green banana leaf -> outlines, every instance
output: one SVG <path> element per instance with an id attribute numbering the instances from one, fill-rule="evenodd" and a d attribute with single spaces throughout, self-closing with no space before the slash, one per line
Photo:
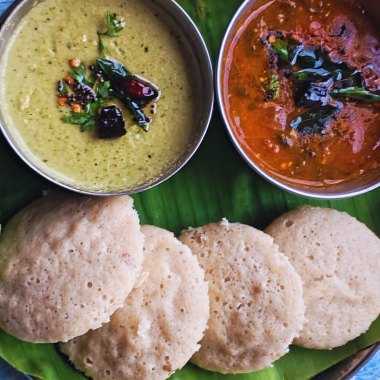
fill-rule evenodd
<path id="1" fill-rule="evenodd" d="M 380 236 L 380 188 L 368 194 L 347 200 L 329 202 L 310 200 L 286 193 L 265 181 L 252 170 L 248 166 L 238 154 L 228 138 L 218 110 L 216 109 L 207 135 L 199 150 L 186 166 L 176 175 L 164 183 L 152 189 L 133 196 L 142 224 L 152 224 L 171 230 L 178 235 L 183 228 L 200 226 L 207 223 L 219 221 L 223 216 L 234 222 L 242 222 L 263 230 L 278 216 L 303 204 L 309 204 L 338 209 L 356 217 Z M 172 375 L 171 380 L 306 380 L 360 350 L 380 341 L 380 317 L 372 325 L 368 332 L 344 346 L 331 350 L 310 350 L 292 346 L 289 353 L 274 363 L 273 367 L 255 373 L 240 375 L 223 375 L 202 370 L 190 364 L 181 370 Z M 22 342 L 0 330 L 0 356 L 21 371 L 44 380 L 85 380 L 85 376 L 75 370 L 55 345 Z M 12 216 L 31 201 L 41 196 L 43 190 L 54 188 L 51 184 L 37 175 L 24 164 L 9 147 L 4 138 L 0 137 L 0 223 L 4 223 Z M 197 24 L 204 36 L 214 62 L 215 62 L 223 35 L 230 20 L 242 0 L 230 0 L 222 2 L 218 0 L 178 0 Z"/>

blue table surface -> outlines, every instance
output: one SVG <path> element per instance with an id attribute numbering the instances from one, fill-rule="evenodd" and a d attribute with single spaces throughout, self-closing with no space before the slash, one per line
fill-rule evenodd
<path id="1" fill-rule="evenodd" d="M 372 359 L 367 363 L 365 367 L 360 370 L 351 380 L 380 380 L 380 351 L 378 351 Z M 4 12 L 13 1 L 14 0 L 0 0 L 0 15 Z"/>

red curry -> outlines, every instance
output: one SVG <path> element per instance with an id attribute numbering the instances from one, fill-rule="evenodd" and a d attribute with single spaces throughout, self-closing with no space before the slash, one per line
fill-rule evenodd
<path id="1" fill-rule="evenodd" d="M 364 172 L 380 166 L 380 102 L 366 103 L 356 99 L 342 97 L 332 100 L 340 113 L 327 120 L 325 127 L 317 133 L 305 134 L 299 133 L 292 122 L 305 111 L 295 103 L 295 84 L 286 75 L 286 71 L 276 70 L 269 54 L 267 40 L 271 43 L 285 34 L 299 44 L 300 40 L 310 47 L 321 47 L 328 55 L 329 62 L 343 62 L 348 67 L 355 68 L 355 75 L 360 75 L 366 90 L 370 90 L 374 93 L 380 93 L 380 45 L 377 24 L 355 0 L 332 0 L 328 1 L 300 0 L 293 1 L 267 0 L 258 2 L 235 28 L 234 37 L 228 42 L 222 70 L 224 107 L 236 138 L 250 158 L 268 172 L 276 177 L 291 183 L 310 186 L 327 186 L 358 177 Z M 267 96 L 264 88 L 274 76 L 277 80 L 277 96 L 273 96 L 274 90 Z"/>

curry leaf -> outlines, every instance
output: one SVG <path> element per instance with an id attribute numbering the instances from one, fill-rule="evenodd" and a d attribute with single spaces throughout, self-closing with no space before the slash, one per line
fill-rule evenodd
<path id="1" fill-rule="evenodd" d="M 354 74 L 346 78 L 340 80 L 336 80 L 334 84 L 334 90 L 348 88 L 352 87 L 363 88 L 364 83 L 361 72 L 355 72 Z"/>
<path id="2" fill-rule="evenodd" d="M 380 95 L 374 93 L 366 90 L 361 89 L 363 88 L 348 87 L 350 88 L 345 88 L 334 90 L 331 92 L 331 96 L 335 98 L 347 98 L 366 103 L 371 103 L 380 102 Z"/>
<path id="3" fill-rule="evenodd" d="M 338 69 L 333 71 L 329 71 L 324 68 L 318 68 L 316 69 L 312 68 L 308 68 L 299 71 L 292 75 L 292 79 L 298 82 L 314 82 L 320 80 L 326 80 L 331 78 L 338 81 L 345 79 L 347 79 L 351 77 L 353 73 L 352 71 L 345 71 Z M 354 79 L 356 82 L 359 78 L 356 76 Z"/>
<path id="4" fill-rule="evenodd" d="M 128 98 L 124 99 L 124 103 L 128 109 L 132 114 L 134 117 L 134 121 L 137 122 L 140 127 L 146 132 L 148 132 L 149 127 L 149 123 L 147 123 L 145 114 L 141 108 L 138 103 L 134 102 L 132 99 Z"/>
<path id="5" fill-rule="evenodd" d="M 327 123 L 329 123 L 339 112 L 339 108 L 329 105 L 318 107 L 306 112 L 299 116 L 294 120 L 290 123 L 291 127 L 295 130 L 301 135 L 311 135 L 321 133 L 325 128 Z"/>
<path id="6" fill-rule="evenodd" d="M 147 119 L 143 111 L 141 106 L 130 98 L 126 97 L 118 92 L 112 85 L 116 80 L 127 77 L 131 76 L 131 73 L 119 62 L 115 60 L 110 60 L 98 59 L 97 62 L 98 66 L 103 70 L 104 75 L 108 80 L 112 88 L 112 94 L 117 97 L 121 98 L 127 108 L 132 114 L 134 116 L 134 120 L 146 133 L 149 128 L 149 123 L 145 120 Z"/>
<path id="7" fill-rule="evenodd" d="M 311 47 L 304 48 L 300 51 L 297 57 L 296 61 L 297 65 L 301 67 L 302 68 L 314 68 L 316 69 L 322 67 L 324 61 L 323 54 L 324 56 L 324 52 L 320 47 L 314 46 L 309 46 Z"/>
<path id="8" fill-rule="evenodd" d="M 105 75 L 108 80 L 112 81 L 120 78 L 124 78 L 130 76 L 131 76 L 131 74 L 125 67 L 125 66 L 116 60 L 112 60 L 98 59 L 97 64 L 101 69 Z"/>
<path id="9" fill-rule="evenodd" d="M 330 91 L 335 81 L 331 78 L 324 82 L 315 82 L 310 83 L 306 86 L 302 86 L 295 91 L 295 102 L 297 107 L 313 107 L 318 106 L 325 105 L 329 102 L 330 96 Z"/>

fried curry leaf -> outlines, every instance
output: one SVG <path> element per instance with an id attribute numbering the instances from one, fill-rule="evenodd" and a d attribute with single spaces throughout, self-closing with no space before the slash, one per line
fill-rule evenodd
<path id="1" fill-rule="evenodd" d="M 361 102 L 367 103 L 371 103 L 380 102 L 380 95 L 374 93 L 363 89 L 361 88 L 350 87 L 348 88 L 336 89 L 331 92 L 331 96 L 335 98 L 347 98 Z"/>
<path id="2" fill-rule="evenodd" d="M 310 46 L 305 48 L 303 46 L 302 48 L 298 54 L 295 63 L 299 66 L 304 69 L 307 68 L 312 68 L 316 69 L 322 67 L 324 60 L 324 52 L 320 47 L 314 46 Z"/>
<path id="3" fill-rule="evenodd" d="M 312 135 L 320 133 L 325 129 L 327 123 L 328 123 L 338 114 L 339 110 L 338 108 L 330 105 L 318 107 L 306 112 L 299 116 L 294 120 L 290 123 L 291 127 L 295 130 L 301 135 Z"/>
<path id="4" fill-rule="evenodd" d="M 65 123 L 77 124 L 80 125 L 80 130 L 81 132 L 88 131 L 92 131 L 94 128 L 97 117 L 92 115 L 89 111 L 89 105 L 87 105 L 85 113 L 79 112 L 81 113 L 77 113 L 73 111 L 70 112 L 70 115 L 66 115 L 61 118 L 61 120 Z"/>
<path id="5" fill-rule="evenodd" d="M 114 37 L 118 37 L 118 33 L 123 30 L 124 26 L 123 20 L 118 21 L 115 14 L 112 15 L 111 13 L 107 11 L 105 15 L 105 16 L 107 23 L 107 31 L 103 33 L 97 32 L 99 39 L 99 49 L 100 55 L 104 49 L 105 53 L 109 53 L 108 47 L 107 46 L 104 41 L 103 36 Z"/>
<path id="6" fill-rule="evenodd" d="M 362 75 L 360 72 L 355 72 L 354 74 L 346 78 L 340 80 L 336 80 L 334 84 L 334 90 L 336 90 L 353 87 L 359 88 L 363 89 L 364 83 Z"/>
<path id="7" fill-rule="evenodd" d="M 107 79 L 111 82 L 117 79 L 126 77 L 131 76 L 131 73 L 126 69 L 124 65 L 119 62 L 115 60 L 113 60 L 98 59 L 97 64 L 101 69 L 105 75 Z"/>
<path id="8" fill-rule="evenodd" d="M 134 121 L 146 132 L 148 132 L 149 127 L 149 123 L 147 123 L 145 114 L 141 108 L 138 103 L 134 102 L 132 99 L 128 98 L 123 100 L 125 105 L 132 114 L 134 117 Z"/>
<path id="9" fill-rule="evenodd" d="M 322 106 L 327 105 L 330 98 L 330 91 L 334 83 L 333 79 L 331 78 L 326 81 L 322 82 L 312 82 L 307 85 L 296 89 L 295 94 L 295 102 L 297 107 L 309 107 Z"/>
<path id="10" fill-rule="evenodd" d="M 292 79 L 298 82 L 313 82 L 321 80 L 326 80 L 331 78 L 338 81 L 345 79 L 351 78 L 353 72 L 349 71 L 345 71 L 338 69 L 333 71 L 329 71 L 324 68 L 318 68 L 316 69 L 312 68 L 308 68 L 299 71 L 292 75 Z M 355 77 L 354 80 L 357 81 L 359 77 Z"/>

